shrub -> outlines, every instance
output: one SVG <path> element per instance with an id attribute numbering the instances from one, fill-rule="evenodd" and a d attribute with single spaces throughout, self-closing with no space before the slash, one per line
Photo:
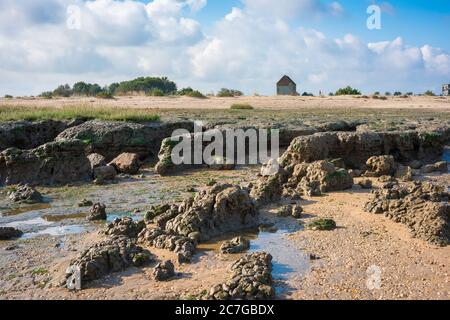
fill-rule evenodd
<path id="1" fill-rule="evenodd" d="M 314 95 L 314 94 L 306 92 L 305 91 L 302 95 L 302 96 L 307 97 L 313 97 Z"/>
<path id="2" fill-rule="evenodd" d="M 402 92 L 398 91 L 397 90 L 394 94 L 394 96 L 401 96 L 402 94 Z"/>
<path id="3" fill-rule="evenodd" d="M 388 90 L 386 93 L 385 91 L 385 96 L 391 96 L 391 94 Z"/>
<path id="4" fill-rule="evenodd" d="M 435 96 L 434 92 L 430 90 L 428 90 L 423 94 L 426 96 Z"/>
<path id="5" fill-rule="evenodd" d="M 361 95 L 361 93 L 360 91 L 349 86 L 346 86 L 348 87 L 338 89 L 335 94 L 335 95 L 339 96 L 340 95 Z"/>
<path id="6" fill-rule="evenodd" d="M 200 92 L 196 90 L 193 91 L 188 93 L 185 95 L 191 97 L 195 98 L 199 98 L 202 99 L 207 97 Z"/>
<path id="7" fill-rule="evenodd" d="M 151 90 L 147 93 L 147 95 L 152 96 L 156 96 L 161 97 L 159 96 L 164 96 L 164 92 L 160 89 L 159 88 L 155 88 Z"/>
<path id="8" fill-rule="evenodd" d="M 238 90 L 222 88 L 219 92 L 218 91 L 217 97 L 231 97 L 242 96 L 243 94 L 242 92 Z"/>
<path id="9" fill-rule="evenodd" d="M 113 95 L 110 92 L 106 91 L 103 91 L 99 92 L 96 96 L 96 98 L 103 99 L 114 99 Z"/>
<path id="10" fill-rule="evenodd" d="M 232 110 L 252 110 L 255 108 L 249 104 L 233 104 L 231 107 Z"/>
<path id="11" fill-rule="evenodd" d="M 157 89 L 165 95 L 168 94 L 173 93 L 177 91 L 177 87 L 175 83 L 171 81 L 166 77 L 140 77 L 130 81 L 126 81 L 122 82 L 115 86 L 115 92 L 118 94 L 124 94 L 132 92 L 144 92 L 147 94 L 156 90 Z"/>
<path id="12" fill-rule="evenodd" d="M 73 90 L 71 88 L 68 84 L 64 84 L 66 85 L 61 85 L 56 89 L 53 92 L 53 96 L 65 97 L 69 97 L 73 94 Z"/>
<path id="13" fill-rule="evenodd" d="M 415 94 L 413 92 L 409 92 L 405 94 L 408 96 L 412 96 Z"/>
<path id="14" fill-rule="evenodd" d="M 11 95 L 6 94 L 4 97 L 6 99 L 11 99 L 14 97 Z"/>
<path id="15" fill-rule="evenodd" d="M 40 94 L 40 97 L 47 99 L 52 99 L 53 97 L 53 93 L 49 91 L 45 92 L 44 92 Z"/>
<path id="16" fill-rule="evenodd" d="M 379 90 L 378 92 L 377 90 L 376 93 L 375 91 L 373 95 L 375 96 L 379 96 L 380 94 Z"/>

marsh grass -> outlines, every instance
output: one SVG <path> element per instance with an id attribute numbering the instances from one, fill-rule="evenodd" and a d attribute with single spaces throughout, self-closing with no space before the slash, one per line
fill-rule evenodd
<path id="1" fill-rule="evenodd" d="M 231 106 L 231 110 L 252 110 L 255 108 L 249 104 L 242 103 L 244 104 L 234 104 Z"/>
<path id="2" fill-rule="evenodd" d="M 89 120 L 123 121 L 138 122 L 155 122 L 160 120 L 160 116 L 156 114 L 151 110 L 145 109 L 124 108 L 106 107 L 76 106 L 69 106 L 61 108 L 43 107 L 4 106 L 0 106 L 0 121 L 26 120 L 29 121 L 56 120 L 88 119 Z"/>

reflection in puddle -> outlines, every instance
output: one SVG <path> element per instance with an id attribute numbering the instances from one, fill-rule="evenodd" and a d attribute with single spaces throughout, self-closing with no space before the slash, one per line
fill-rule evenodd
<path id="1" fill-rule="evenodd" d="M 258 252 L 262 251 L 270 253 L 273 258 L 273 268 L 272 273 L 275 283 L 275 288 L 277 296 L 289 293 L 292 289 L 300 289 L 301 277 L 309 270 L 309 255 L 292 245 L 289 239 L 290 230 L 280 230 L 275 233 L 262 232 L 256 239 L 251 241 L 250 252 Z"/>
<path id="2" fill-rule="evenodd" d="M 140 221 L 144 219 L 144 213 L 134 214 L 136 213 L 126 212 L 113 212 L 115 213 L 108 214 L 107 217 L 107 222 L 113 222 L 115 219 L 120 218 L 128 217 L 133 219 L 135 221 Z"/>
<path id="3" fill-rule="evenodd" d="M 24 227 L 39 227 L 43 226 L 50 225 L 53 223 L 48 221 L 47 221 L 42 218 L 37 218 L 20 221 L 16 221 L 8 223 L 4 225 L 1 226 L 6 227 L 11 227 L 20 229 Z"/>
<path id="4" fill-rule="evenodd" d="M 231 233 L 215 239 L 211 241 L 199 244 L 196 248 L 200 251 L 213 251 L 219 253 L 221 244 L 225 241 L 233 238 L 237 236 L 243 236 L 250 240 L 250 248 L 249 253 L 264 251 L 271 254 L 273 258 L 272 264 L 273 266 L 272 274 L 275 282 L 275 288 L 277 296 L 283 295 L 287 295 L 293 290 L 300 289 L 301 277 L 309 270 L 310 264 L 310 260 L 309 255 L 292 245 L 292 243 L 289 238 L 290 234 L 302 228 L 294 222 L 288 220 L 288 223 L 276 225 L 280 229 L 274 233 L 251 231 L 253 230 Z M 237 255 L 225 255 L 235 260 Z"/>
<path id="5" fill-rule="evenodd" d="M 3 213 L 2 212 L 2 216 L 12 216 L 21 214 L 33 211 L 41 210 L 45 210 L 51 208 L 51 205 L 47 203 L 40 203 L 42 204 L 37 204 L 25 206 L 17 208 L 12 209 Z"/>
<path id="6" fill-rule="evenodd" d="M 49 215 L 43 215 L 42 218 L 50 222 L 60 222 L 65 220 L 76 219 L 82 219 L 86 218 L 87 214 L 85 213 L 75 213 L 73 214 L 69 214 Z"/>
<path id="7" fill-rule="evenodd" d="M 41 235 L 60 236 L 75 234 L 78 234 L 83 232 L 87 229 L 83 226 L 81 225 L 70 225 L 68 226 L 62 226 L 50 227 L 40 231 L 36 232 L 25 233 L 22 238 L 27 239 L 39 236 Z"/>

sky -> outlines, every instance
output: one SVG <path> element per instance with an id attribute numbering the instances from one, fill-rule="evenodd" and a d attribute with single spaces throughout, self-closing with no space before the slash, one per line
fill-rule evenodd
<path id="1" fill-rule="evenodd" d="M 53 89 L 61 84 L 83 81 L 104 85 L 141 76 L 166 76 L 177 83 L 180 88 L 189 86 L 206 93 L 216 92 L 224 87 L 242 90 L 246 94 L 274 95 L 276 91 L 275 84 L 283 74 L 289 75 L 297 84 L 298 92 L 327 93 L 349 84 L 365 93 L 396 91 L 421 93 L 429 89 L 439 94 L 443 83 L 450 83 L 450 42 L 447 37 L 450 26 L 450 2 L 446 0 L 421 1 L 417 0 L 376 1 L 372 0 L 127 0 L 0 0 L 0 95 L 34 95 Z M 380 9 L 380 29 L 369 29 L 366 22 L 373 14 L 367 12 L 368 7 L 374 5 Z"/>

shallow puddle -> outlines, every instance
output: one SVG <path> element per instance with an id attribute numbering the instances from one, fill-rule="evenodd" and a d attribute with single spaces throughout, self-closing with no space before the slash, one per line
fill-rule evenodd
<path id="1" fill-rule="evenodd" d="M 12 216 L 30 212 L 34 211 L 50 209 L 52 206 L 48 203 L 39 203 L 41 204 L 36 204 L 32 205 L 17 207 L 19 208 L 10 209 L 2 213 L 2 216 Z"/>
<path id="2" fill-rule="evenodd" d="M 22 237 L 22 239 L 27 239 L 32 238 L 43 235 L 58 236 L 62 236 L 74 234 L 78 234 L 83 232 L 86 231 L 86 227 L 82 225 L 70 225 L 66 226 L 59 226 L 51 227 L 35 232 L 25 233 Z"/>
<path id="3" fill-rule="evenodd" d="M 220 255 L 220 247 L 224 241 L 229 240 L 237 236 L 243 236 L 250 240 L 250 249 L 248 253 L 259 252 L 263 251 L 271 254 L 273 258 L 272 263 L 272 275 L 275 282 L 274 286 L 278 297 L 289 295 L 292 291 L 300 289 L 301 277 L 309 270 L 310 264 L 310 259 L 308 254 L 292 245 L 289 239 L 289 235 L 301 229 L 297 222 L 291 219 L 286 219 L 285 221 L 279 222 L 275 225 L 279 230 L 273 233 L 250 230 L 228 234 L 210 241 L 197 245 L 198 251 L 213 251 Z M 234 258 L 238 255 L 226 255 Z"/>
<path id="4" fill-rule="evenodd" d="M 78 219 L 85 219 L 87 215 L 86 213 L 76 213 L 72 214 L 65 214 L 55 215 L 51 214 L 47 215 L 43 215 L 42 218 L 50 222 L 60 222 L 65 220 Z"/>

